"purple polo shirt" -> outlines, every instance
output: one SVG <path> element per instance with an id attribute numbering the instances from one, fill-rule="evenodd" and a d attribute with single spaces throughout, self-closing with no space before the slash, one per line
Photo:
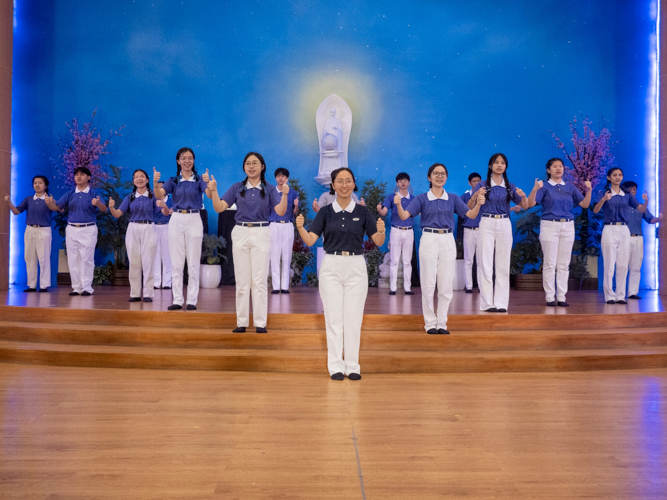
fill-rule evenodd
<path id="1" fill-rule="evenodd" d="M 464 228 L 475 228 L 479 227 L 479 222 L 481 218 L 481 209 L 477 217 L 473 219 L 465 218 L 463 225 Z M 461 200 L 467 205 L 467 204 L 472 196 L 472 191 L 468 190 L 461 196 Z"/>
<path id="2" fill-rule="evenodd" d="M 408 206 L 407 210 L 414 218 L 421 213 L 420 228 L 450 229 L 454 230 L 455 226 L 453 216 L 454 213 L 464 218 L 469 209 L 466 205 L 456 194 L 444 192 L 442 198 L 436 198 L 430 191 L 419 195 Z M 433 199 L 429 199 L 430 192 Z"/>
<path id="3" fill-rule="evenodd" d="M 72 189 L 66 193 L 58 200 L 57 205 L 60 209 L 68 208 L 68 223 L 77 224 L 96 223 L 96 215 L 98 208 L 92 204 L 92 200 L 99 195 L 95 189 L 88 187 L 88 192 L 77 192 L 77 188 Z"/>
<path id="4" fill-rule="evenodd" d="M 572 220 L 573 216 L 572 211 L 573 205 L 579 205 L 584 198 L 580 191 L 571 184 L 564 183 L 554 184 L 547 181 L 543 183 L 543 187 L 536 192 L 536 203 L 542 205 L 542 212 L 541 219 L 546 220 L 563 219 Z"/>
<path id="5" fill-rule="evenodd" d="M 118 209 L 124 213 L 130 210 L 130 222 L 145 221 L 154 222 L 155 218 L 156 203 L 157 199 L 154 195 L 151 199 L 147 196 L 140 196 L 136 194 L 134 200 L 131 200 L 132 194 L 125 197 Z"/>
<path id="6" fill-rule="evenodd" d="M 172 194 L 173 206 L 173 210 L 197 210 L 202 208 L 202 193 L 204 193 L 207 187 L 207 183 L 202 180 L 198 175 L 196 180 L 183 180 L 182 176 L 177 184 L 176 177 L 172 177 L 164 183 L 163 188 L 166 194 Z M 194 174 L 189 179 L 194 179 Z"/>
<path id="7" fill-rule="evenodd" d="M 634 196 L 628 193 L 620 192 L 624 195 L 613 195 L 610 200 L 605 202 L 602 209 L 605 224 L 620 222 L 629 223 L 631 218 L 630 207 L 636 208 L 640 205 Z"/>
<path id="8" fill-rule="evenodd" d="M 642 220 L 644 220 L 651 225 L 651 221 L 654 217 L 647 209 L 643 214 L 637 210 L 633 208 L 629 207 L 629 211 L 628 226 L 631 234 L 635 234 L 642 235 Z"/>
<path id="9" fill-rule="evenodd" d="M 51 225 L 53 212 L 49 209 L 44 200 L 39 198 L 34 199 L 34 196 L 27 196 L 16 208 L 21 213 L 27 210 L 26 221 L 26 225 L 35 225 L 45 227 L 50 227 Z"/>
<path id="10" fill-rule="evenodd" d="M 271 206 L 271 210 L 269 218 L 269 222 L 275 222 L 284 221 L 293 222 L 295 217 L 294 212 L 294 200 L 298 198 L 298 192 L 290 188 L 288 195 L 287 204 L 287 209 L 285 215 L 279 216 L 275 211 L 274 206 Z M 282 197 L 282 194 L 277 187 L 273 189 Z"/>
<path id="11" fill-rule="evenodd" d="M 169 222 L 172 215 L 166 216 L 162 213 L 162 209 L 156 205 L 155 210 L 154 219 L 156 224 L 165 224 Z M 166 204 L 170 208 L 172 207 L 172 203 L 170 198 L 167 198 Z"/>
<path id="12" fill-rule="evenodd" d="M 507 190 L 505 186 L 499 185 L 494 185 L 491 189 L 486 191 L 486 201 L 480 208 L 479 214 L 481 216 L 485 214 L 499 214 L 510 215 L 510 202 L 507 201 Z M 516 193 L 516 186 L 510 182 L 511 200 L 516 204 L 520 204 L 522 197 Z M 481 188 L 486 186 L 486 181 L 480 181 L 475 187 L 472 192 L 472 195 Z"/>
<path id="13" fill-rule="evenodd" d="M 401 220 L 396 204 L 394 202 L 394 197 L 396 193 L 388 195 L 382 205 L 387 208 L 391 210 L 391 225 L 395 226 L 404 227 L 413 227 L 414 223 L 414 219 L 412 216 L 405 220 Z M 409 194 L 405 197 L 401 197 L 401 204 L 404 210 L 406 210 L 414 198 Z"/>
<path id="14" fill-rule="evenodd" d="M 239 182 L 232 185 L 222 197 L 221 199 L 230 206 L 235 203 L 237 207 L 235 218 L 235 222 L 268 222 L 271 211 L 274 207 L 280 203 L 282 196 L 275 187 L 268 183 L 263 187 L 265 194 L 263 198 L 261 195 L 261 183 L 255 188 L 245 188 L 245 196 L 240 196 L 244 187 L 243 183 Z"/>

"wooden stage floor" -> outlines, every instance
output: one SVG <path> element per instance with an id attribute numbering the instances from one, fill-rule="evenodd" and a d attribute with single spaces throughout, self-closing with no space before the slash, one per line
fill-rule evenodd
<path id="1" fill-rule="evenodd" d="M 63 286 L 51 288 L 49 293 L 23 293 L 24 286 L 14 286 L 7 291 L 0 292 L 0 304 L 16 306 L 69 308 L 78 309 L 114 309 L 140 311 L 164 311 L 169 314 L 195 314 L 200 312 L 213 313 L 235 313 L 235 286 L 224 286 L 214 289 L 200 289 L 197 311 L 181 311 L 169 312 L 165 310 L 172 302 L 171 290 L 155 290 L 154 303 L 128 303 L 129 287 L 99 286 L 91 297 L 69 297 L 70 288 Z M 651 312 L 664 312 L 667 304 L 667 297 L 659 295 L 657 291 L 641 290 L 642 300 L 632 300 L 626 305 L 607 305 L 601 291 L 584 291 L 570 292 L 567 297 L 570 308 L 546 307 L 543 292 L 519 291 L 511 290 L 508 314 L 603 314 Z M 324 313 L 317 288 L 299 287 L 292 289 L 290 294 L 268 294 L 268 314 L 296 314 Z M 420 288 L 414 288 L 415 296 L 406 296 L 400 290 L 396 296 L 388 296 L 388 289 L 370 288 L 365 307 L 365 314 L 422 314 Z M 462 291 L 455 291 L 449 310 L 449 315 L 491 315 L 479 311 L 479 291 L 469 295 Z"/>

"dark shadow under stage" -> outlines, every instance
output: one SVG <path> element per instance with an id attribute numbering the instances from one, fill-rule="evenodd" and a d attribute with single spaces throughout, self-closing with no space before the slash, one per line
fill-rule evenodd
<path id="1" fill-rule="evenodd" d="M 253 328 L 241 334 L 230 331 L 236 326 L 234 286 L 200 290 L 197 311 L 166 311 L 171 302 L 171 291 L 157 289 L 153 303 L 128 302 L 129 287 L 102 286 L 90 297 L 69 297 L 70 288 L 58 287 L 47 293 L 25 293 L 15 286 L 0 295 L 4 305 L 0 306 L 0 362 L 69 366 L 312 373 L 326 373 L 326 336 L 321 304 L 317 288 L 295 288 L 291 294 L 269 295 L 268 334 L 256 334 Z M 363 373 L 424 373 L 566 371 L 650 368 L 667 367 L 667 316 L 664 299 L 654 291 L 643 291 L 643 298 L 624 305 L 606 305 L 600 291 L 569 292 L 569 308 L 545 306 L 543 292 L 511 292 L 509 314 L 479 312 L 479 293 L 454 292 L 448 325 L 451 335 L 428 335 L 424 332 L 419 288 L 414 296 L 389 296 L 386 289 L 369 289 L 362 332 L 360 360 Z"/>

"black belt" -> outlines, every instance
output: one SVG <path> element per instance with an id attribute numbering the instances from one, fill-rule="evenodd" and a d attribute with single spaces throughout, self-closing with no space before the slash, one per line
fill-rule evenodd
<path id="1" fill-rule="evenodd" d="M 624 226 L 628 225 L 624 222 L 612 222 L 608 223 L 604 223 L 605 226 L 611 225 L 614 226 Z"/>
<path id="2" fill-rule="evenodd" d="M 505 214 L 482 214 L 482 217 L 487 218 L 501 219 L 508 218 L 509 216 Z"/>
<path id="3" fill-rule="evenodd" d="M 143 224 L 152 224 L 155 222 L 151 221 L 143 220 L 141 221 L 130 221 L 130 223 Z"/>
<path id="4" fill-rule="evenodd" d="M 361 255 L 354 252 L 342 251 L 335 251 L 331 252 L 327 251 L 326 254 L 330 255 L 349 256 Z"/>
<path id="5" fill-rule="evenodd" d="M 631 237 L 636 237 L 643 236 L 642 234 L 631 234 Z"/>
<path id="6" fill-rule="evenodd" d="M 452 233 L 452 230 L 450 229 L 427 228 L 426 227 L 425 229 L 424 227 L 423 232 L 429 233 L 442 234 Z"/>
<path id="7" fill-rule="evenodd" d="M 555 222 L 559 222 L 563 223 L 564 222 L 569 222 L 573 220 L 571 219 L 567 219 L 563 218 L 561 219 L 541 219 L 544 221 Z"/>
<path id="8" fill-rule="evenodd" d="M 280 221 L 270 221 L 270 223 L 283 224 L 292 223 L 292 221 L 286 221 L 282 220 Z"/>
<path id="9" fill-rule="evenodd" d="M 94 223 L 79 223 L 81 224 L 73 223 L 68 223 L 69 226 L 77 227 L 77 228 L 93 226 L 97 224 L 93 222 Z"/>
<path id="10" fill-rule="evenodd" d="M 191 213 L 198 213 L 201 211 L 198 209 L 184 210 L 178 209 L 180 210 L 174 210 L 174 213 L 188 214 Z"/>
<path id="11" fill-rule="evenodd" d="M 37 228 L 44 227 L 52 227 L 49 225 L 36 225 L 28 224 L 28 227 L 33 227 Z"/>
<path id="12" fill-rule="evenodd" d="M 393 228 L 395 228 L 401 230 L 411 230 L 414 228 L 412 227 L 405 227 L 393 225 L 390 226 Z"/>
<path id="13" fill-rule="evenodd" d="M 156 225 L 167 225 L 170 223 L 166 222 L 159 222 L 161 223 L 156 223 Z"/>
<path id="14" fill-rule="evenodd" d="M 479 227 L 469 227 L 463 226 L 465 230 L 466 229 L 472 230 L 476 231 L 479 230 Z"/>
<path id="15" fill-rule="evenodd" d="M 248 223 L 244 222 L 236 222 L 236 226 L 251 227 L 249 228 L 256 227 L 264 227 L 269 226 L 269 222 L 252 222 Z"/>

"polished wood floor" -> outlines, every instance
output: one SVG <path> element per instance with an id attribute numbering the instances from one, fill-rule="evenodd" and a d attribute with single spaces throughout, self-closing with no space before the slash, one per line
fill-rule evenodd
<path id="1" fill-rule="evenodd" d="M 155 290 L 154 303 L 128 303 L 129 287 L 99 286 L 91 297 L 69 297 L 70 287 L 54 287 L 49 293 L 22 293 L 23 287 L 14 285 L 7 291 L 0 291 L 0 304 L 21 306 L 87 309 L 115 309 L 143 311 L 165 311 L 172 302 L 171 290 Z M 665 312 L 667 304 L 667 297 L 659 295 L 657 291 L 641 290 L 642 300 L 632 300 L 626 305 L 607 305 L 601 291 L 584 291 L 570 292 L 567 297 L 570 308 L 546 307 L 543 292 L 519 291 L 511 290 L 508 314 L 605 314 L 649 312 Z M 365 306 L 365 314 L 405 314 L 422 315 L 420 288 L 414 288 L 415 296 L 406 296 L 400 290 L 396 296 L 389 296 L 387 289 L 370 288 Z M 312 313 L 323 314 L 318 288 L 298 287 L 292 289 L 290 294 L 268 295 L 268 314 Z M 235 286 L 222 286 L 215 289 L 201 289 L 198 298 L 197 311 L 191 311 L 186 314 L 219 312 L 235 313 Z M 449 315 L 491 314 L 479 312 L 479 291 L 469 295 L 462 291 L 455 291 L 449 310 Z M 183 312 L 169 312 L 169 314 L 182 314 Z"/>
<path id="2" fill-rule="evenodd" d="M 365 375 L 360 382 L 335 382 L 323 375 L 70 368 L 0 364 L 0 499 L 136 499 L 361 498 L 424 499 L 447 498 L 484 499 L 667 499 L 667 370 L 513 374 Z"/>

